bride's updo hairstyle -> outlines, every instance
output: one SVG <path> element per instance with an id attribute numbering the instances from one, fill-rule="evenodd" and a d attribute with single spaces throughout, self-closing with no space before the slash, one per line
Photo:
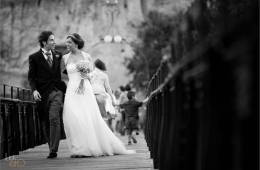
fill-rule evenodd
<path id="1" fill-rule="evenodd" d="M 70 38 L 71 38 L 71 39 L 74 43 L 78 45 L 78 49 L 82 49 L 84 46 L 84 41 L 80 35 L 76 33 L 74 33 L 69 35 L 68 34 L 67 39 Z"/>

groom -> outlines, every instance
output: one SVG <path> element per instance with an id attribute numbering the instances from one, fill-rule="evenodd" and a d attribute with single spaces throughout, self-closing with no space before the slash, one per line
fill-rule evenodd
<path id="1" fill-rule="evenodd" d="M 54 34 L 50 31 L 44 31 L 39 35 L 38 40 L 41 48 L 38 52 L 34 53 L 29 56 L 29 67 L 28 78 L 31 88 L 33 92 L 33 96 L 37 104 L 43 134 L 45 138 L 48 143 L 50 152 L 47 158 L 56 158 L 61 134 L 61 130 L 60 113 L 63 103 L 63 99 L 66 88 L 66 85 L 61 79 L 60 65 L 62 56 L 61 54 L 54 50 L 55 46 L 55 40 Z"/>

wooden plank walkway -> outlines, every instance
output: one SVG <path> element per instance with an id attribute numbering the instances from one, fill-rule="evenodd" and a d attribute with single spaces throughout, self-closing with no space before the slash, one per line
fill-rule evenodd
<path id="1" fill-rule="evenodd" d="M 67 147 L 65 139 L 61 141 L 60 145 L 57 159 L 45 159 L 48 154 L 48 148 L 47 144 L 42 145 L 22 152 L 18 155 L 10 157 L 9 158 L 0 160 L 0 170 L 11 170 L 15 169 L 24 170 L 82 170 L 121 170 L 125 169 L 130 170 L 130 169 L 139 170 L 144 170 L 153 169 L 152 160 L 146 144 L 144 136 L 141 132 L 137 137 L 138 143 L 127 146 L 128 149 L 132 149 L 136 150 L 137 154 L 127 155 L 105 156 L 101 157 L 91 158 L 70 158 L 70 154 Z M 117 135 L 126 145 L 127 143 L 127 136 L 123 136 Z"/>

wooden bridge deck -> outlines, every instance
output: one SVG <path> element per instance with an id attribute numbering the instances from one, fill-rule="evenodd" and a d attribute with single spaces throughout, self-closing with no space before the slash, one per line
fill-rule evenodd
<path id="1" fill-rule="evenodd" d="M 144 170 L 153 169 L 152 160 L 149 153 L 146 143 L 144 139 L 144 135 L 142 133 L 137 136 L 138 143 L 127 146 L 128 149 L 132 149 L 136 150 L 137 154 L 127 155 L 106 156 L 94 158 L 70 158 L 70 154 L 67 147 L 65 139 L 61 141 L 60 145 L 57 159 L 45 159 L 48 154 L 48 148 L 47 144 L 35 147 L 22 152 L 18 155 L 12 156 L 6 159 L 0 160 L 0 169 L 3 170 L 19 169 L 20 170 L 42 170 L 40 169 L 49 170 L 53 169 L 58 170 L 116 170 L 127 169 Z M 123 136 L 117 135 L 126 145 L 127 143 L 127 136 Z"/>

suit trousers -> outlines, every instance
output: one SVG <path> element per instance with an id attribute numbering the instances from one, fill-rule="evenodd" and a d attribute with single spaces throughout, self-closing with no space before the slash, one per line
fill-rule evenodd
<path id="1" fill-rule="evenodd" d="M 63 106 L 63 92 L 59 90 L 53 90 L 49 95 L 47 99 L 47 104 L 46 104 L 48 115 L 48 119 L 50 120 L 46 120 L 42 122 L 43 132 L 43 134 L 48 143 L 50 152 L 57 152 L 58 150 L 59 143 L 61 136 L 61 125 L 60 112 Z"/>

